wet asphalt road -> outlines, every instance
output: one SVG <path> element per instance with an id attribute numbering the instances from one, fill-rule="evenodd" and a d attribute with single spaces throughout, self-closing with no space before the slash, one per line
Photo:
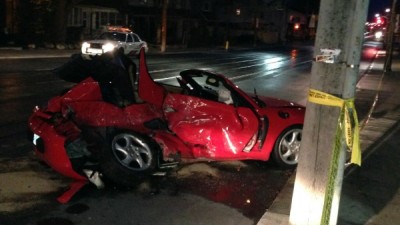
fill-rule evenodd
<path id="1" fill-rule="evenodd" d="M 23 59 L 1 60 L 0 75 L 0 149 L 0 224 L 7 224 L 127 224 L 180 224 L 198 221 L 194 224 L 255 224 L 274 199 L 293 171 L 282 170 L 268 162 L 260 162 L 198 163 L 181 166 L 167 176 L 153 177 L 134 190 L 121 190 L 114 187 L 108 187 L 104 190 L 98 190 L 89 185 L 77 195 L 69 204 L 63 205 L 58 204 L 55 199 L 67 186 L 70 181 L 56 174 L 36 160 L 32 152 L 32 144 L 26 137 L 27 119 L 33 107 L 44 103 L 51 97 L 74 84 L 60 80 L 52 74 L 51 70 L 65 62 L 68 58 L 56 58 L 52 59 Z M 231 52 L 213 51 L 163 55 L 149 55 L 147 59 L 150 72 L 155 80 L 173 85 L 180 70 L 192 68 L 204 68 L 218 72 L 229 77 L 242 89 L 251 92 L 256 88 L 258 94 L 282 98 L 305 104 L 311 67 L 312 48 L 308 47 L 278 49 L 274 48 L 252 51 L 235 51 Z"/>

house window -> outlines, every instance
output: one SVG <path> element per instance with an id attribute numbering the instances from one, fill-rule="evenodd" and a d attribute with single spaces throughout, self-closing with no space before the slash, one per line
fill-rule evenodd
<path id="1" fill-rule="evenodd" d="M 81 12 L 82 12 L 80 8 L 76 8 L 76 11 L 74 17 L 74 21 L 73 25 L 81 25 Z"/>
<path id="2" fill-rule="evenodd" d="M 94 29 L 96 29 L 100 27 L 100 14 L 101 13 L 98 12 L 94 13 L 95 25 Z"/>
<path id="3" fill-rule="evenodd" d="M 87 16 L 87 12 L 82 12 L 82 25 L 83 27 L 87 27 L 87 23 L 88 19 Z"/>
<path id="4" fill-rule="evenodd" d="M 81 16 L 82 10 L 79 8 L 73 8 L 68 16 L 68 20 L 67 22 L 68 26 L 78 26 L 82 24 L 82 21 Z"/>
<path id="5" fill-rule="evenodd" d="M 120 25 L 124 23 L 124 17 L 123 19 L 122 15 L 118 14 L 116 16 L 116 23 L 114 24 L 119 25 Z"/>
<path id="6" fill-rule="evenodd" d="M 236 10 L 236 15 L 239 16 L 240 16 L 241 12 L 241 10 L 242 9 L 238 8 Z"/>
<path id="7" fill-rule="evenodd" d="M 109 24 L 112 25 L 116 25 L 117 23 L 117 14 L 115 13 L 110 13 L 109 16 Z"/>
<path id="8" fill-rule="evenodd" d="M 101 12 L 100 15 L 100 23 L 101 27 L 103 25 L 107 25 L 108 23 L 108 13 L 106 12 Z"/>

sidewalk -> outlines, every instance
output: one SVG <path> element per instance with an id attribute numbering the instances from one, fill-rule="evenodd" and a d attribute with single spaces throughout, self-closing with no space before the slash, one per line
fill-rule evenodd
<path id="1" fill-rule="evenodd" d="M 355 103 L 360 102 L 364 103 L 369 101 L 371 106 L 377 92 L 379 92 L 375 108 L 371 115 L 369 120 L 360 132 L 360 138 L 363 160 L 361 167 L 350 166 L 346 168 L 344 177 L 337 225 L 389 225 L 400 224 L 400 172 L 400 155 L 397 151 L 400 151 L 400 82 L 400 55 L 395 55 L 393 59 L 392 72 L 383 76 L 383 67 L 384 57 L 379 57 L 374 61 L 372 69 L 360 79 L 357 85 L 356 98 Z M 295 175 L 294 173 L 271 206 L 260 220 L 257 225 L 288 225 Z M 382 85 L 379 90 L 379 83 L 382 78 Z M 365 109 L 362 113 L 366 114 Z"/>

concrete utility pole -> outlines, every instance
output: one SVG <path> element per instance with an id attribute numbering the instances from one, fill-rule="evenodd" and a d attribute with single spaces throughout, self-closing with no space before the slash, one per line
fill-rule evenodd
<path id="1" fill-rule="evenodd" d="M 162 17 L 161 34 L 161 52 L 165 52 L 166 48 L 167 30 L 167 14 L 168 4 L 168 0 L 163 0 Z"/>
<path id="2" fill-rule="evenodd" d="M 314 103 L 310 98 L 330 100 L 324 93 L 334 96 L 340 99 L 347 100 L 354 98 L 356 82 L 358 77 L 361 50 L 363 39 L 363 33 L 369 4 L 369 0 L 321 0 L 314 55 L 316 59 L 312 67 L 310 89 L 324 92 L 320 94 L 310 93 L 307 107 L 301 147 L 294 188 L 289 224 L 294 225 L 317 225 L 336 224 L 342 183 L 345 158 L 347 148 L 342 134 L 337 135 L 338 120 L 343 115 L 339 107 L 325 105 L 320 103 Z M 331 56 L 340 52 L 336 58 Z M 325 49 L 322 54 L 320 49 Z"/>

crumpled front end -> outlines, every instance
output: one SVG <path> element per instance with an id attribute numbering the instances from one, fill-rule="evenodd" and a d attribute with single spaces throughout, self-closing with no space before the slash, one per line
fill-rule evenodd
<path id="1" fill-rule="evenodd" d="M 96 169 L 84 166 L 87 162 L 87 158 L 90 154 L 87 150 L 86 142 L 81 139 L 80 136 L 81 130 L 70 120 L 66 120 L 58 113 L 45 112 L 37 107 L 36 107 L 33 114 L 29 119 L 29 124 L 30 128 L 33 133 L 32 140 L 35 147 L 34 150 L 37 156 L 53 169 L 60 174 L 73 179 L 68 190 L 56 199 L 61 203 L 66 203 L 84 186 L 90 181 L 100 189 L 104 186 L 99 173 Z"/>
<path id="2" fill-rule="evenodd" d="M 35 151 L 39 158 L 41 159 L 53 169 L 63 175 L 76 180 L 88 180 L 85 176 L 75 171 L 71 162 L 70 158 L 67 153 L 67 149 L 68 145 L 73 148 L 74 143 L 77 139 L 77 135 L 79 131 L 71 122 L 64 123 L 60 123 L 56 117 L 59 117 L 55 114 L 47 113 L 36 107 L 33 114 L 29 119 L 29 124 L 30 128 L 33 133 L 33 143 L 35 146 Z M 70 128 L 65 130 L 65 134 L 69 135 L 69 137 L 61 134 L 56 129 L 63 129 L 62 126 L 66 127 L 70 125 Z M 71 140 L 72 137 L 76 140 Z"/>

